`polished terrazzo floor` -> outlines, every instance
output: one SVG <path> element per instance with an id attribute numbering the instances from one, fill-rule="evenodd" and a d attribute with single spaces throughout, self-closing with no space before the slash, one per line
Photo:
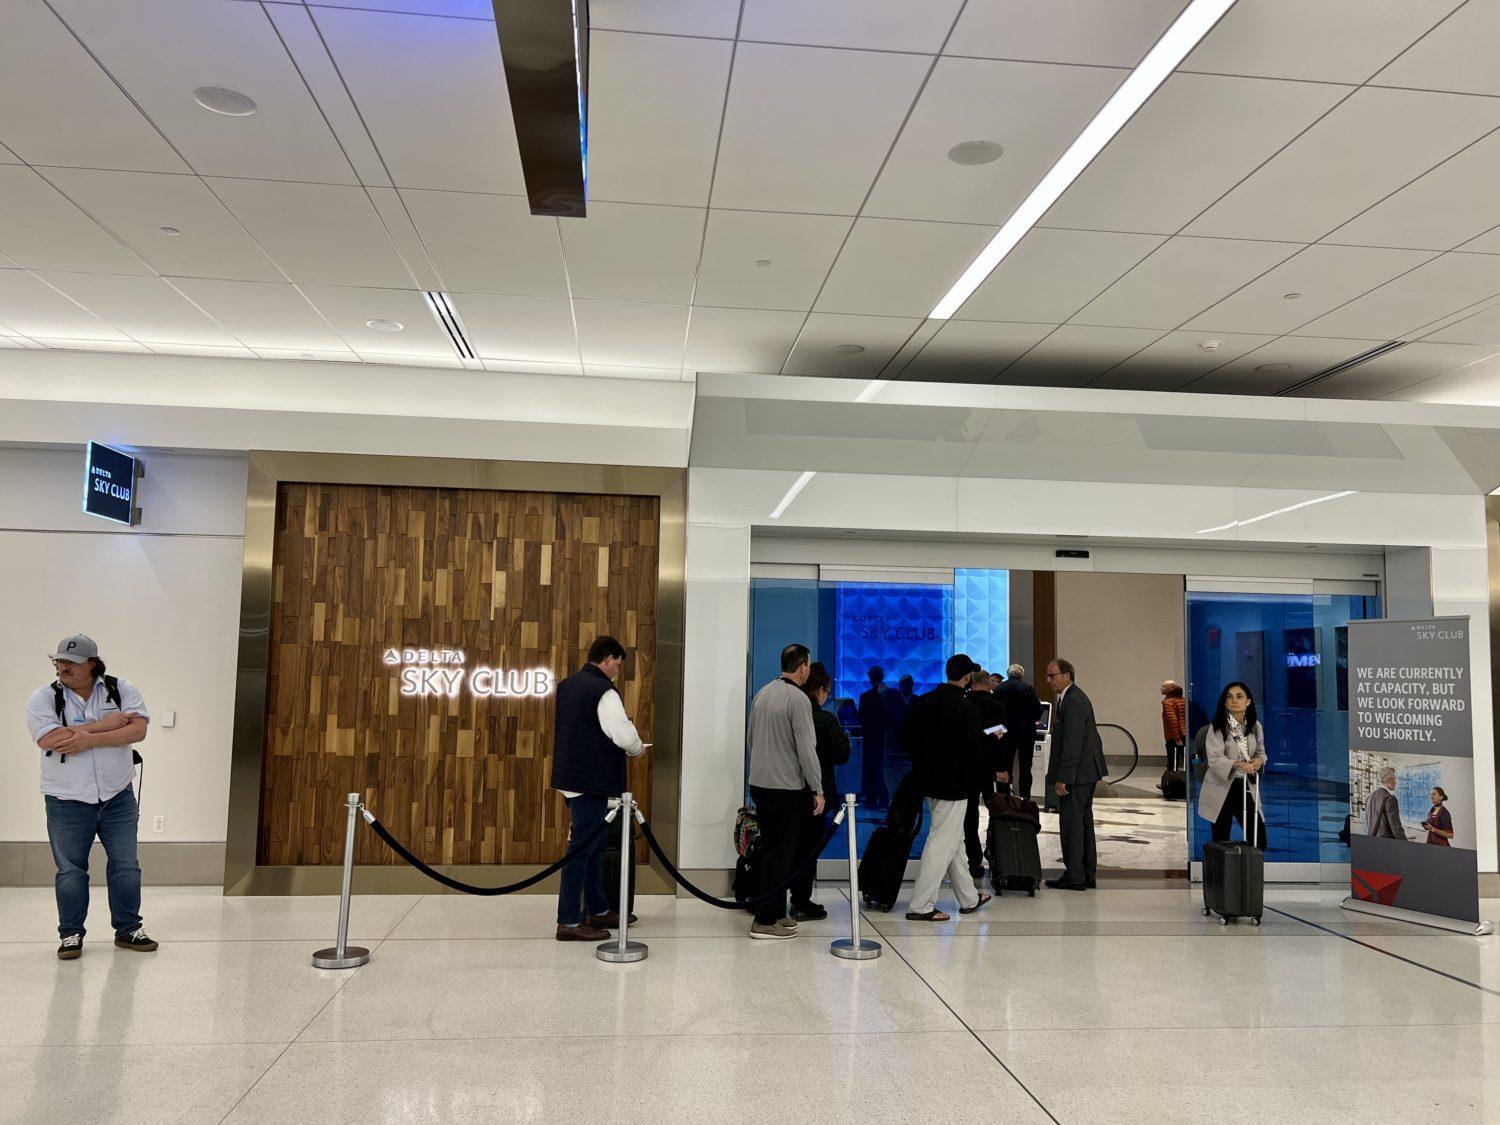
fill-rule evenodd
<path id="1" fill-rule="evenodd" d="M 855 964 L 830 957 L 827 942 L 847 928 L 847 902 L 830 886 L 819 897 L 846 908 L 789 943 L 747 941 L 745 916 L 663 896 L 641 899 L 635 936 L 651 945 L 647 962 L 617 967 L 595 960 L 592 947 L 550 941 L 553 901 L 547 897 L 358 896 L 351 931 L 374 952 L 369 966 L 344 973 L 312 969 L 308 955 L 331 938 L 334 899 L 223 899 L 214 888 L 147 889 L 147 927 L 164 945 L 154 956 L 113 949 L 100 893 L 82 960 L 56 961 L 50 889 L 1 888 L 0 981 L 7 1014 L 0 1032 L 0 1122 L 652 1122 L 1204 1122 L 1500 1121 L 1500 938 L 1473 939 L 1339 911 L 1340 890 L 1271 886 L 1264 926 L 1222 927 L 1201 917 L 1192 891 L 1120 881 L 1092 894 L 1045 892 L 1035 899 L 1007 896 L 974 915 L 936 926 L 908 922 L 898 913 L 865 916 L 886 951 L 878 960 Z"/>

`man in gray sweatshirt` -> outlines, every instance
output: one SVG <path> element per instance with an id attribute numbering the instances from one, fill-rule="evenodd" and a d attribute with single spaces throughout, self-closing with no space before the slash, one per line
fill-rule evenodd
<path id="1" fill-rule="evenodd" d="M 825 803 L 810 699 L 801 689 L 810 671 L 810 651 L 805 645 L 788 645 L 781 653 L 781 676 L 758 691 L 752 705 L 748 733 L 751 796 L 757 810 L 762 848 L 762 865 L 759 894 L 765 894 L 788 880 L 802 858 L 795 854 L 802 818 L 823 813 Z M 749 936 L 758 939 L 783 939 L 797 936 L 797 923 L 787 916 L 785 891 L 757 909 Z"/>

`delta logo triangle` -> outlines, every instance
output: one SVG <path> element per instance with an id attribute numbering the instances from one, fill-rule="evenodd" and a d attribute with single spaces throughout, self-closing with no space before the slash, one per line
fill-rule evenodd
<path id="1" fill-rule="evenodd" d="M 383 656 L 383 663 L 387 665 L 399 665 L 401 662 L 401 655 L 398 649 L 391 648 L 386 650 Z"/>

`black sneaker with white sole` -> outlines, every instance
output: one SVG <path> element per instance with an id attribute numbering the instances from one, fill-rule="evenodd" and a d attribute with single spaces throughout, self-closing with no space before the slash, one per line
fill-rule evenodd
<path id="1" fill-rule="evenodd" d="M 64 936 L 57 951 L 57 959 L 64 960 L 76 959 L 81 956 L 83 935 L 78 933 L 74 933 Z"/>
<path id="2" fill-rule="evenodd" d="M 157 950 L 159 944 L 148 937 L 143 928 L 138 928 L 130 933 L 116 936 L 114 943 L 117 947 L 139 952 L 149 952 Z"/>

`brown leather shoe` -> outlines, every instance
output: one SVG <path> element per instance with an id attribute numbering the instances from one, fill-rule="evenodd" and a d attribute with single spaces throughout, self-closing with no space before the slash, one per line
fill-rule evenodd
<path id="1" fill-rule="evenodd" d="M 616 928 L 620 926 L 620 918 L 617 911 L 612 911 L 606 914 L 587 916 L 585 920 L 589 925 L 604 928 Z M 630 926 L 636 925 L 639 919 L 632 912 L 628 918 Z"/>
<path id="2" fill-rule="evenodd" d="M 593 925 L 586 921 L 570 927 L 559 923 L 556 930 L 556 941 L 599 941 L 608 940 L 611 936 L 610 931 Z"/>

